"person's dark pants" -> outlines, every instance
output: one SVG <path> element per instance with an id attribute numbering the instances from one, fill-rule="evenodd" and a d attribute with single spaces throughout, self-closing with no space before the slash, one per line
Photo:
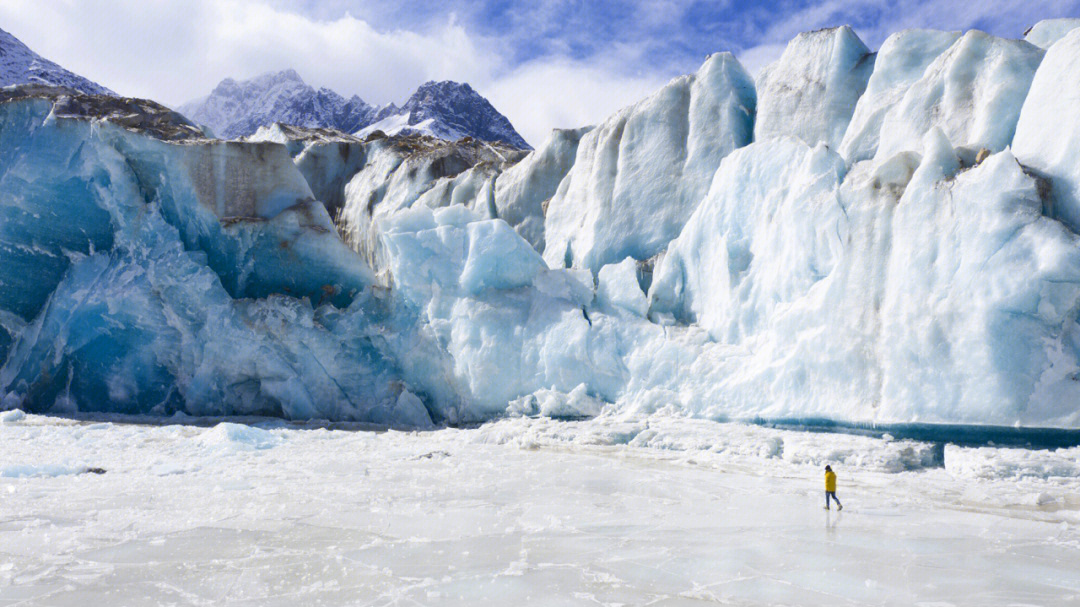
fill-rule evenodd
<path id="1" fill-rule="evenodd" d="M 826 499 L 826 508 L 829 508 L 830 504 L 830 499 L 835 500 L 838 506 L 842 508 L 842 505 L 840 501 L 837 497 L 834 491 L 825 491 Z"/>

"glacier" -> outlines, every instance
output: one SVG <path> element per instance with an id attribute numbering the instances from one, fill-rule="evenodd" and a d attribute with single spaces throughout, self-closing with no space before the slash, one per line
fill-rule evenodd
<path id="1" fill-rule="evenodd" d="M 873 53 L 847 26 L 800 35 L 755 80 L 729 52 L 710 55 L 701 68 L 595 126 L 557 130 L 533 152 L 469 137 L 448 141 L 418 133 L 349 133 L 289 124 L 265 126 L 243 141 L 220 141 L 183 117 L 151 102 L 94 96 L 63 88 L 25 86 L 0 90 L 0 408 L 64 414 L 91 411 L 168 415 L 251 415 L 364 422 L 419 428 L 520 416 L 585 418 L 611 413 L 642 418 L 663 410 L 705 419 L 821 419 L 852 423 L 929 423 L 1080 428 L 1080 209 L 1075 96 L 1060 89 L 1077 78 L 1080 33 L 1057 23 L 1033 28 L 1032 41 L 1000 39 L 981 32 L 899 31 Z"/>

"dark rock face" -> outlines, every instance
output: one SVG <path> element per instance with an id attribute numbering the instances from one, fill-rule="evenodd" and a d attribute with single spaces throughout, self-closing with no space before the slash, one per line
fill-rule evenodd
<path id="1" fill-rule="evenodd" d="M 508 119 L 496 110 L 487 100 L 472 89 L 469 84 L 450 81 L 424 83 L 403 106 L 402 111 L 409 113 L 408 124 L 413 125 L 431 119 L 448 133 L 457 133 L 460 137 L 467 136 L 486 141 L 500 141 L 519 149 L 531 149 L 527 142 L 518 134 Z"/>

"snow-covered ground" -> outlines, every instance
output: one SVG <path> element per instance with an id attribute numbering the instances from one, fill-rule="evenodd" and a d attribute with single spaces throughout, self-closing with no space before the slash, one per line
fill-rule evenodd
<path id="1" fill-rule="evenodd" d="M 686 419 L 662 413 L 636 422 L 607 417 L 580 422 L 520 418 L 497 421 L 477 428 L 406 432 L 289 425 L 282 422 L 154 425 L 76 421 L 6 412 L 0 418 L 0 605 L 729 605 L 1066 605 L 1080 602 L 1080 448 L 1052 451 L 947 447 L 897 440 L 791 431 Z M 839 473 L 844 512 L 822 510 L 821 466 L 830 462 Z"/>

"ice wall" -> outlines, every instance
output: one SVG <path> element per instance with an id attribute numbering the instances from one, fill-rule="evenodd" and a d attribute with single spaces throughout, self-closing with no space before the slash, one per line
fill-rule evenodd
<path id="1" fill-rule="evenodd" d="M 1080 230 L 1080 159 L 1080 62 L 1080 32 L 1073 30 L 1049 49 L 1032 82 L 1031 89 L 1023 104 L 1012 145 L 1013 152 L 1021 162 L 1048 178 L 1053 202 L 1051 214 L 1062 219 L 1075 230 Z"/>
<path id="2" fill-rule="evenodd" d="M 865 92 L 859 99 L 838 149 L 839 153 L 850 163 L 872 158 L 876 153 L 884 119 L 887 113 L 902 101 L 909 88 L 922 78 L 928 66 L 960 37 L 960 33 L 931 30 L 905 30 L 888 37 L 878 52 Z"/>
<path id="3" fill-rule="evenodd" d="M 816 150 L 788 138 L 756 143 L 725 159 L 710 192 L 658 268 L 650 294 L 651 314 L 694 323 L 709 331 L 714 340 L 741 348 L 741 356 L 728 360 L 718 397 L 726 399 L 726 410 L 780 416 L 807 414 L 859 419 L 1075 425 L 1080 418 L 1075 309 L 1080 302 L 1080 241 L 1061 224 L 1043 216 L 1039 185 L 1006 150 L 961 173 L 961 158 L 938 128 L 925 137 L 922 158 L 900 155 L 882 166 L 861 163 L 844 179 L 842 159 L 820 145 Z"/>
<path id="4" fill-rule="evenodd" d="M 371 271 L 335 234 L 332 223 L 281 145 L 225 143 L 192 136 L 176 141 L 163 140 L 161 130 L 126 128 L 104 120 L 59 115 L 58 109 L 71 99 L 60 90 L 0 103 L 0 182 L 6 184 L 0 196 L 0 259 L 5 327 L 0 383 L 3 406 L 45 411 L 97 410 L 167 414 L 264 414 L 298 418 L 320 417 L 426 425 L 432 420 L 422 401 L 406 389 L 396 364 L 378 345 L 380 330 L 369 320 L 381 307 L 371 303 Z"/>
<path id="5" fill-rule="evenodd" d="M 1080 19 L 1074 18 L 1060 18 L 1040 21 L 1026 32 L 1025 31 L 1024 40 L 1047 51 L 1051 46 L 1070 32 L 1080 26 Z"/>
<path id="6" fill-rule="evenodd" d="M 580 141 L 594 127 L 585 127 L 577 129 L 555 129 L 544 143 L 520 162 L 502 173 L 496 183 L 494 202 L 497 216 L 505 220 L 541 254 L 545 248 L 545 216 L 551 200 L 574 163 Z"/>
<path id="7" fill-rule="evenodd" d="M 812 146 L 822 142 L 834 150 L 839 147 L 858 100 L 865 90 L 874 67 L 875 56 L 848 26 L 800 34 L 788 44 L 780 59 L 763 70 L 757 79 L 758 103 L 754 135 L 755 141 L 780 136 L 796 136 Z"/>
<path id="8" fill-rule="evenodd" d="M 923 137 L 934 128 L 941 129 L 952 144 L 961 150 L 968 162 L 972 162 L 982 148 L 995 153 L 1006 148 L 1011 142 L 1025 97 L 1044 53 L 1041 49 L 1021 40 L 1007 40 L 974 30 L 966 33 L 929 65 L 919 80 L 907 88 L 901 101 L 887 112 L 883 121 L 876 158 L 887 159 L 901 151 L 920 151 Z"/>
<path id="9" fill-rule="evenodd" d="M 722 157 L 751 141 L 756 97 L 750 77 L 730 53 L 712 55 L 695 75 L 678 78 L 649 98 L 623 110 L 582 137 L 573 166 L 546 208 L 544 258 L 551 267 L 587 268 L 595 273 L 604 265 L 630 256 L 643 261 L 663 250 L 678 233 L 705 191 Z"/>
<path id="10" fill-rule="evenodd" d="M 382 224 L 397 214 L 418 204 L 434 209 L 459 203 L 485 216 L 494 216 L 494 179 L 501 171 L 519 161 L 526 153 L 509 147 L 468 139 L 450 142 L 419 135 L 384 137 L 366 141 L 364 145 L 365 159 L 360 169 L 346 178 L 343 193 L 344 204 L 337 216 L 338 228 L 346 242 L 363 256 L 378 273 L 385 273 L 387 262 L 381 248 Z"/>
<path id="11" fill-rule="evenodd" d="M 1045 51 L 1025 41 L 921 30 L 897 33 L 874 55 L 845 27 L 800 36 L 755 85 L 730 54 L 712 55 L 701 68 L 595 127 L 558 131 L 531 155 L 467 139 L 449 143 L 421 136 L 359 138 L 341 133 L 275 125 L 245 142 L 220 142 L 154 103 L 24 89 L 0 93 L 0 408 L 210 414 L 242 413 L 364 421 L 420 427 L 514 415 L 592 416 L 603 410 L 631 417 L 661 412 L 712 418 L 823 418 L 859 422 L 925 422 L 1080 427 L 1080 250 L 1075 138 L 1080 34 L 1065 33 Z"/>

